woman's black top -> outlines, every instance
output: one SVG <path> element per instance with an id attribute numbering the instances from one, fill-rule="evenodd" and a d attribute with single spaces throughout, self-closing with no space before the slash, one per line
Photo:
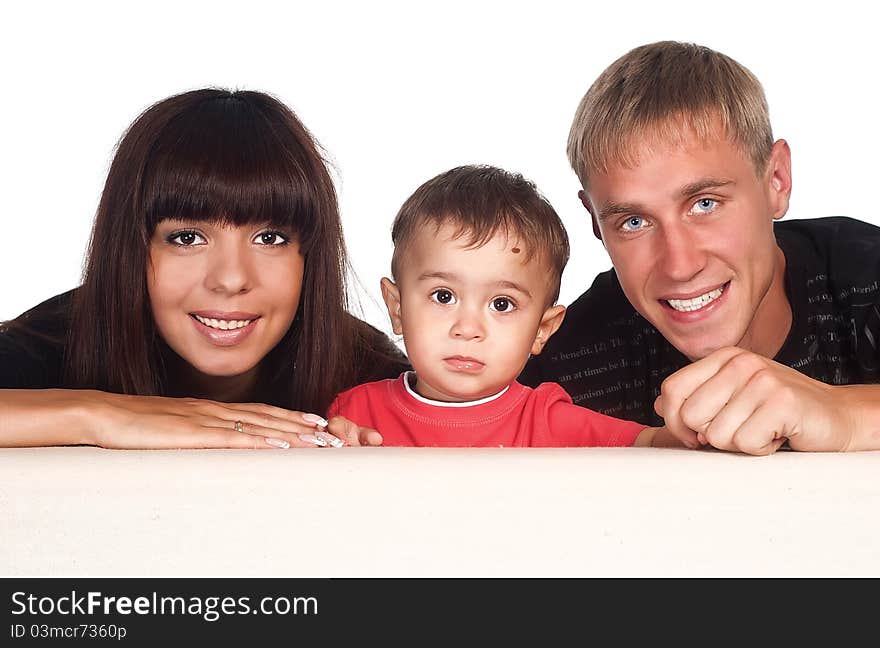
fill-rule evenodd
<path id="1" fill-rule="evenodd" d="M 26 312 L 14 320 L 0 325 L 0 389 L 43 389 L 64 387 L 64 357 L 70 320 L 74 289 L 51 298 Z M 409 368 L 406 358 L 385 334 L 357 318 L 350 316 L 361 333 L 358 337 L 364 345 L 356 350 L 358 370 L 354 384 L 341 386 L 339 392 L 358 384 L 397 376 Z"/>

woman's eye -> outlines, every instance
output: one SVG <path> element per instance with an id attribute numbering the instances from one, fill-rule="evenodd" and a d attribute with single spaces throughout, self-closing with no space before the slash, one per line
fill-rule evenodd
<path id="1" fill-rule="evenodd" d="M 510 312 L 516 309 L 516 306 L 510 298 L 504 297 L 495 297 L 490 303 L 490 309 L 502 313 Z"/>
<path id="2" fill-rule="evenodd" d="M 173 244 L 181 246 L 191 246 L 205 243 L 206 241 L 202 235 L 194 231 L 188 230 L 175 232 L 169 235 L 166 240 Z"/>
<path id="3" fill-rule="evenodd" d="M 704 198 L 697 201 L 694 205 L 694 209 L 699 212 L 706 213 L 710 212 L 715 209 L 718 203 L 715 199 Z"/>
<path id="4" fill-rule="evenodd" d="M 630 216 L 622 223 L 621 228 L 627 231 L 636 231 L 644 227 L 645 223 L 644 219 L 639 216 Z"/>
<path id="5" fill-rule="evenodd" d="M 431 298 L 434 302 L 445 305 L 451 304 L 455 304 L 455 297 L 452 292 L 446 289 L 439 289 L 431 292 Z"/>
<path id="6" fill-rule="evenodd" d="M 287 237 L 280 232 L 274 231 L 267 231 L 259 234 L 255 237 L 254 242 L 259 245 L 274 246 L 285 245 L 288 241 Z"/>

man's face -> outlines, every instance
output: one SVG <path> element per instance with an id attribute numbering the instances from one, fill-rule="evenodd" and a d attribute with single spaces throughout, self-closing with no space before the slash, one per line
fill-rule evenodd
<path id="1" fill-rule="evenodd" d="M 787 209 L 790 190 L 790 153 L 784 140 L 775 143 L 766 170 L 759 176 L 751 160 L 733 143 L 719 134 L 705 142 L 690 134 L 680 146 L 643 148 L 633 169 L 615 165 L 606 173 L 592 174 L 582 200 L 592 214 L 626 296 L 639 313 L 652 323 L 670 343 L 691 359 L 699 359 L 722 347 L 736 345 L 770 357 L 778 351 L 789 329 L 791 314 L 784 288 L 784 257 L 775 242 L 771 221 L 782 217 Z"/>

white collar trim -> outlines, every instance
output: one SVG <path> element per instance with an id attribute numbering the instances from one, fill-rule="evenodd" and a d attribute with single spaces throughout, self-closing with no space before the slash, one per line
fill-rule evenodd
<path id="1" fill-rule="evenodd" d="M 422 403 L 434 406 L 442 407 L 457 408 L 469 407 L 484 404 L 492 401 L 500 397 L 509 389 L 509 385 L 496 394 L 475 401 L 459 402 L 446 402 L 429 399 L 422 396 L 415 392 L 410 383 L 410 378 L 415 379 L 416 375 L 414 371 L 408 371 L 404 373 L 403 380 L 406 390 L 413 398 Z"/>

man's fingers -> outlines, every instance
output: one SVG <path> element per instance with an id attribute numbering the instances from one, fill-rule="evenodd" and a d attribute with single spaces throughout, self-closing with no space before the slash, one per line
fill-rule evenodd
<path id="1" fill-rule="evenodd" d="M 733 439 L 733 444 L 736 450 L 753 455 L 768 455 L 774 453 L 786 441 L 785 428 L 777 410 L 769 403 L 765 402 L 755 409 L 751 416 L 736 430 Z"/>
<path id="2" fill-rule="evenodd" d="M 705 434 L 706 439 L 714 447 L 722 450 L 735 451 L 753 455 L 764 455 L 774 453 L 785 440 L 785 431 L 777 409 L 768 399 L 768 393 L 756 387 L 756 383 L 760 384 L 764 380 L 758 377 L 751 381 L 724 406 L 711 423 Z"/>
<path id="3" fill-rule="evenodd" d="M 654 410 L 660 417 L 664 417 L 664 409 L 663 398 L 662 394 L 658 395 L 654 402 Z"/>
<path id="4" fill-rule="evenodd" d="M 712 408 L 701 405 L 697 411 L 699 415 L 685 418 L 687 402 L 697 390 L 710 380 L 730 361 L 740 355 L 749 353 L 735 347 L 725 347 L 679 370 L 667 378 L 661 385 L 661 394 L 655 402 L 655 409 L 663 418 L 667 429 L 690 448 L 700 447 L 697 432 L 702 432 L 708 420 L 706 410 Z M 696 428 L 689 426 L 688 421 L 695 423 Z"/>
<path id="5" fill-rule="evenodd" d="M 681 405 L 673 398 L 667 397 L 666 399 L 662 393 L 655 401 L 655 412 L 664 419 L 664 424 L 669 433 L 679 440 L 688 448 L 695 449 L 699 447 L 696 433 L 688 428 L 681 420 L 679 412 Z"/>
<path id="6" fill-rule="evenodd" d="M 730 401 L 736 398 L 743 389 L 749 392 L 751 402 L 756 406 L 764 400 L 775 383 L 766 379 L 770 376 L 766 369 L 766 360 L 752 353 L 741 353 L 733 356 L 714 374 L 693 390 L 682 405 L 680 415 L 684 423 L 691 429 L 699 433 L 704 433 Z"/>

